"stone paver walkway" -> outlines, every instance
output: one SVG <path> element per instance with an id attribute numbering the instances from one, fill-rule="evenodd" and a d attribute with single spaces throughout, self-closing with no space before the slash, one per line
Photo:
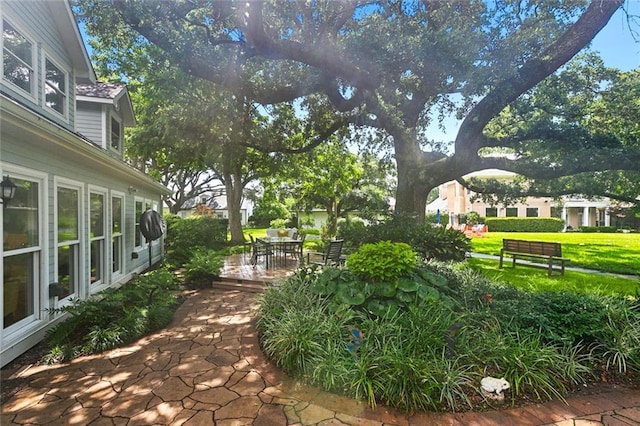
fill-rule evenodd
<path id="1" fill-rule="evenodd" d="M 68 425 L 149 425 L 153 424 L 192 425 L 406 425 L 537 425 L 554 424 L 559 426 L 606 425 L 640 425 L 640 389 L 621 389 L 591 397 L 583 396 L 569 399 L 568 403 L 554 402 L 521 408 L 479 413 L 441 414 L 425 413 L 408 416 L 384 407 L 370 408 L 364 403 L 323 392 L 315 388 L 303 385 L 287 377 L 266 360 L 259 348 L 252 313 L 255 303 L 255 294 L 238 291 L 207 290 L 196 291 L 179 309 L 171 326 L 132 345 L 96 356 L 84 357 L 65 365 L 32 367 L 16 374 L 30 380 L 30 384 L 3 405 L 0 420 L 1 425 L 29 424 Z"/>

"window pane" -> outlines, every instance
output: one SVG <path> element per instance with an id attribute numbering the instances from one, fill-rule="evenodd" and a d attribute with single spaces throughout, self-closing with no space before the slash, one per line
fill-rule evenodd
<path id="1" fill-rule="evenodd" d="M 15 197 L 4 207 L 3 224 L 3 248 L 5 251 L 29 247 L 35 247 L 39 245 L 38 201 L 38 192 L 39 188 L 38 183 L 17 178 L 10 178 L 12 182 L 16 185 Z"/>
<path id="2" fill-rule="evenodd" d="M 118 197 L 112 197 L 112 233 L 117 234 L 122 233 L 122 199 Z"/>
<path id="3" fill-rule="evenodd" d="M 76 292 L 77 272 L 77 252 L 78 244 L 68 245 L 58 248 L 58 282 L 62 289 L 59 299 L 62 299 Z"/>
<path id="4" fill-rule="evenodd" d="M 65 188 L 58 188 L 57 192 L 58 198 L 58 242 L 78 240 L 78 191 L 73 189 Z"/>
<path id="5" fill-rule="evenodd" d="M 142 240 L 140 230 L 140 225 L 139 221 L 143 211 L 143 205 L 141 201 L 136 201 L 135 204 L 135 234 L 134 236 L 135 242 L 134 246 L 138 247 L 142 245 Z"/>
<path id="6" fill-rule="evenodd" d="M 47 58 L 46 63 L 46 82 L 50 87 L 55 89 L 61 92 L 66 93 L 65 80 L 65 73 L 50 61 Z"/>
<path id="7" fill-rule="evenodd" d="M 120 148 L 120 123 L 112 117 L 111 122 L 111 145 L 113 149 L 119 150 Z"/>
<path id="8" fill-rule="evenodd" d="M 517 217 L 518 215 L 518 208 L 517 208 L 510 207 L 506 208 L 506 217 Z"/>
<path id="9" fill-rule="evenodd" d="M 101 194 L 96 194 L 92 193 L 90 196 L 90 203 L 91 225 L 90 231 L 91 233 L 91 238 L 97 237 L 104 236 L 104 196 Z"/>
<path id="10" fill-rule="evenodd" d="M 26 91 L 31 93 L 31 85 L 33 69 L 32 64 L 32 57 L 33 45 L 8 23 L 3 20 L 3 56 L 4 76 L 12 83 Z"/>
<path id="11" fill-rule="evenodd" d="M 61 114 L 64 114 L 65 110 L 66 92 L 65 75 L 63 71 L 61 70 L 48 60 L 46 60 L 46 83 L 44 88 L 45 92 L 45 104 L 49 107 L 55 110 Z"/>
<path id="12" fill-rule="evenodd" d="M 104 240 L 97 240 L 91 242 L 91 284 L 102 280 L 102 260 L 103 248 Z"/>
<path id="13" fill-rule="evenodd" d="M 497 208 L 493 207 L 491 208 L 486 208 L 485 215 L 485 217 L 497 217 Z"/>
<path id="14" fill-rule="evenodd" d="M 526 217 L 538 217 L 538 208 L 527 208 L 526 211 Z"/>
<path id="15" fill-rule="evenodd" d="M 27 253 L 19 255 L 4 257 L 3 290 L 3 313 L 4 317 L 3 326 L 5 328 L 33 314 L 34 312 L 34 303 L 33 290 L 35 286 L 34 253 Z"/>
<path id="16" fill-rule="evenodd" d="M 121 245 L 122 237 L 118 236 L 113 238 L 112 243 L 112 272 L 115 273 L 120 272 L 121 268 Z"/>

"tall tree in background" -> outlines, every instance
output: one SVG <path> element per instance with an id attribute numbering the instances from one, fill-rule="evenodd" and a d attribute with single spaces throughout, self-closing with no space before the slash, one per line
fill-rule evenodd
<path id="1" fill-rule="evenodd" d="M 388 211 L 388 200 L 391 195 L 389 176 L 389 164 L 369 154 L 361 156 L 350 152 L 344 144 L 335 140 L 317 147 L 297 160 L 298 165 L 295 169 L 293 188 L 299 209 L 305 211 L 321 206 L 328 215 L 326 227 L 328 236 L 335 236 L 338 218 L 345 217 L 349 212 L 358 211 L 364 213 L 384 213 Z"/>
<path id="2" fill-rule="evenodd" d="M 515 149 L 524 141 L 518 137 L 493 138 L 484 131 L 503 109 L 553 73 L 586 46 L 622 5 L 624 0 L 599 1 L 571 0 L 511 1 L 399 1 L 289 2 L 271 1 L 249 2 L 217 1 L 185 2 L 179 1 L 83 0 L 86 18 L 100 33 L 111 34 L 113 21 L 124 22 L 149 42 L 164 50 L 172 62 L 193 75 L 217 83 L 253 101 L 267 105 L 313 95 L 323 100 L 316 104 L 332 108 L 335 125 L 348 121 L 377 130 L 392 146 L 397 168 L 396 211 L 423 214 L 428 193 L 437 185 L 485 168 L 504 168 L 532 178 L 551 167 L 558 170 L 557 176 L 607 170 L 637 170 L 640 152 L 608 138 L 605 151 L 600 151 L 601 136 L 589 134 L 595 156 L 604 161 L 570 161 L 572 151 L 566 150 L 567 162 L 545 162 L 533 157 L 501 158 L 482 156 L 483 147 Z M 452 113 L 463 119 L 450 154 L 425 133 L 427 126 Z M 532 133 L 527 141 L 542 148 L 554 143 Z M 607 149 L 614 143 L 621 145 L 617 153 Z"/>

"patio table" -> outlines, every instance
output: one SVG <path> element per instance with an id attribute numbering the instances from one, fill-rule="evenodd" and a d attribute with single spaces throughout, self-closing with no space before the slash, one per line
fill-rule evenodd
<path id="1" fill-rule="evenodd" d="M 289 245 L 295 245 L 302 244 L 303 241 L 289 237 L 265 237 L 263 238 L 259 238 L 258 240 L 273 247 L 276 255 L 276 260 L 281 262 L 284 260 L 286 263 L 286 255 L 285 248 Z"/>

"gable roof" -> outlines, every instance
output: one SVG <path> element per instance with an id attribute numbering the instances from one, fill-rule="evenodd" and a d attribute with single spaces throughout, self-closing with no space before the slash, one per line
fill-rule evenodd
<path id="1" fill-rule="evenodd" d="M 124 121 L 124 125 L 128 127 L 136 126 L 136 122 L 132 103 L 126 85 L 114 83 L 97 82 L 93 84 L 77 84 L 75 90 L 77 100 L 86 102 L 99 103 L 111 105 L 120 110 Z"/>
<path id="2" fill-rule="evenodd" d="M 53 18 L 67 52 L 72 61 L 76 73 L 76 77 L 80 80 L 88 82 L 95 82 L 97 79 L 94 69 L 90 61 L 89 56 L 79 30 L 69 2 L 70 1 L 50 1 L 46 2 Z"/>

